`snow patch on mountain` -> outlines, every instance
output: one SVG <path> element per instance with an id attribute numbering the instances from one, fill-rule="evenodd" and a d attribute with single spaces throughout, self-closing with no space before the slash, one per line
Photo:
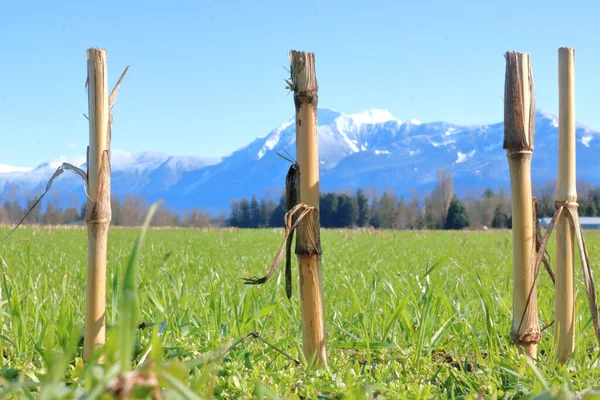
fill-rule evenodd
<path id="1" fill-rule="evenodd" d="M 359 152 L 359 149 L 354 140 L 351 140 L 347 135 L 347 134 L 342 131 L 339 131 L 340 135 L 343 139 L 346 144 L 348 145 L 352 152 L 355 152 L 353 153 Z"/>
<path id="2" fill-rule="evenodd" d="M 541 110 L 537 110 L 537 114 L 543 118 L 548 120 L 551 126 L 558 128 L 558 119 L 556 115 L 546 111 Z"/>
<path id="3" fill-rule="evenodd" d="M 341 113 L 335 120 L 335 126 L 339 132 L 354 132 L 359 130 L 366 125 L 373 125 L 382 124 L 391 121 L 396 121 L 403 122 L 398 120 L 387 110 L 371 109 L 373 110 L 368 110 L 355 114 L 347 114 Z"/>
<path id="4" fill-rule="evenodd" d="M 185 172 L 197 170 L 207 166 L 218 164 L 221 160 L 221 158 L 200 158 L 192 156 L 172 156 L 163 164 L 167 167 L 172 170 L 176 170 L 181 172 Z"/>
<path id="5" fill-rule="evenodd" d="M 40 165 L 35 168 L 35 170 L 56 169 L 64 163 L 68 163 L 79 167 L 83 165 L 86 161 L 86 157 L 60 156 Z"/>
<path id="6" fill-rule="evenodd" d="M 591 140 L 592 142 L 593 136 L 588 134 L 582 137 L 581 142 L 584 146 L 589 147 Z"/>
<path id="7" fill-rule="evenodd" d="M 473 157 L 476 152 L 477 151 L 473 150 L 468 153 L 466 153 L 466 154 L 459 151 L 457 153 L 458 159 L 457 157 L 456 164 L 464 163 L 462 162 L 464 162 L 470 158 Z"/>
<path id="8" fill-rule="evenodd" d="M 139 172 L 146 170 L 151 170 L 155 169 L 165 162 L 170 158 L 168 155 L 158 152 L 153 151 L 135 152 L 127 152 L 119 149 L 111 151 L 111 166 L 113 170 L 127 170 Z"/>
<path id="9" fill-rule="evenodd" d="M 282 124 L 269 135 L 268 135 L 267 139 L 264 144 L 259 151 L 257 155 L 258 159 L 262 159 L 267 152 L 273 150 L 280 140 L 282 132 L 283 132 L 293 124 L 295 120 L 290 120 L 287 122 Z"/>
<path id="10" fill-rule="evenodd" d="M 397 119 L 387 110 L 375 109 L 371 109 L 355 114 L 345 115 L 347 114 L 341 114 L 350 119 L 356 124 L 378 124 L 387 122 Z"/>
<path id="11" fill-rule="evenodd" d="M 446 136 L 448 136 L 456 134 L 457 132 L 456 128 L 452 127 L 450 127 L 445 131 L 443 135 Z"/>
<path id="12" fill-rule="evenodd" d="M 454 144 L 457 142 L 454 140 L 446 140 L 439 142 L 431 141 L 431 144 L 435 147 L 445 147 L 452 144 Z"/>

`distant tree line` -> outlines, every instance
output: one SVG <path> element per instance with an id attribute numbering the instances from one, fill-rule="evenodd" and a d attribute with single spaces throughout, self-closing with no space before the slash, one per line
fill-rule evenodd
<path id="1" fill-rule="evenodd" d="M 587 182 L 577 181 L 577 203 L 579 204 L 578 211 L 580 216 L 587 217 L 591 217 L 600 216 L 600 187 L 588 184 Z M 552 217 L 555 211 L 554 202 L 556 183 L 556 181 L 551 181 L 546 183 L 546 185 L 540 189 L 537 197 L 539 204 L 538 214 L 539 218 Z"/>
<path id="2" fill-rule="evenodd" d="M 209 212 L 201 209 L 195 209 L 178 213 L 171 211 L 163 204 L 156 212 L 151 221 L 151 226 L 171 226 L 194 227 L 223 226 L 226 218 L 225 214 L 215 216 Z M 61 208 L 56 201 L 46 203 L 44 212 L 41 211 L 41 202 L 35 206 L 24 221 L 23 224 L 57 225 L 85 224 L 85 203 L 78 209 L 74 207 Z M 142 225 L 150 207 L 149 203 L 141 197 L 128 195 L 121 201 L 115 197 L 111 198 L 112 217 L 111 226 L 138 226 Z M 36 202 L 39 198 L 35 197 L 27 201 L 24 206 L 15 200 L 7 201 L 0 205 L 0 224 L 17 224 L 25 214 Z"/>
<path id="3" fill-rule="evenodd" d="M 51 225 L 74 224 L 81 220 L 78 208 L 70 207 L 64 209 L 56 207 L 56 205 L 51 203 L 47 204 L 46 211 L 42 214 L 39 202 L 32 210 L 23 223 L 26 224 L 44 224 Z M 24 206 L 16 201 L 5 201 L 4 204 L 0 204 L 0 223 L 7 224 L 15 224 L 19 222 L 25 214 L 36 202 L 38 199 L 37 197 L 28 200 Z"/>
<path id="4" fill-rule="evenodd" d="M 459 198 L 453 194 L 453 177 L 443 169 L 438 172 L 436 187 L 428 194 L 422 197 L 415 193 L 409 199 L 386 192 L 380 195 L 373 189 L 359 189 L 355 192 L 333 193 L 322 193 L 320 199 L 320 225 L 325 228 L 369 227 L 388 229 L 435 229 L 492 228 L 499 229 L 512 227 L 511 200 L 503 191 L 495 192 L 491 189 Z M 228 215 L 223 212 L 218 215 L 199 208 L 178 213 L 170 210 L 164 204 L 155 214 L 151 222 L 152 226 L 205 227 L 226 225 L 244 228 L 282 227 L 287 204 L 283 195 L 277 203 L 270 197 L 259 199 L 255 196 L 232 200 Z M 25 220 L 23 224 L 43 224 L 50 225 L 83 224 L 85 217 L 85 204 L 80 207 L 61 207 L 59 195 L 45 202 L 44 213 L 39 203 Z M 113 196 L 112 201 L 112 226 L 141 226 L 149 208 L 148 201 L 138 196 L 125 196 L 122 201 Z M 600 187 L 578 182 L 578 196 L 579 212 L 581 216 L 600 216 Z M 30 198 L 25 205 L 15 201 L 13 193 L 13 199 L 0 201 L 0 224 L 16 224 L 38 199 Z M 554 213 L 554 193 L 556 182 L 552 180 L 543 186 L 533 189 L 538 201 L 538 218 L 551 217 Z"/>
<path id="5" fill-rule="evenodd" d="M 453 193 L 453 177 L 443 169 L 438 172 L 437 186 L 428 194 L 421 197 L 416 194 L 407 199 L 386 192 L 379 196 L 372 191 L 368 194 L 362 188 L 353 193 L 321 193 L 319 206 L 321 226 L 325 228 L 340 228 L 369 227 L 389 229 L 461 229 L 465 228 L 484 229 L 512 229 L 511 200 L 502 190 L 495 192 L 489 188 L 477 194 L 469 194 L 460 199 Z M 277 204 L 272 199 L 258 199 L 253 195 L 250 199 L 246 198 L 236 199 L 231 202 L 229 215 L 226 221 L 228 225 L 243 228 L 283 227 L 286 203 L 283 195 Z M 583 182 L 578 182 L 579 212 L 581 216 L 600 216 L 600 186 L 593 187 Z M 536 190 L 534 194 L 538 201 L 538 218 L 552 217 L 554 213 L 554 194 L 555 182 L 548 182 L 543 188 Z"/>
<path id="6" fill-rule="evenodd" d="M 398 198 L 395 194 L 385 193 L 378 197 L 375 193 L 367 194 L 362 188 L 353 193 L 321 193 L 319 207 L 321 227 L 328 228 L 368 227 L 391 229 L 461 229 L 470 226 L 470 220 L 464 204 L 453 193 L 453 177 L 443 169 L 438 172 L 437 184 L 434 190 L 422 200 L 417 195 L 407 201 L 403 198 Z M 258 199 L 254 196 L 249 200 L 245 198 L 233 200 L 227 223 L 231 226 L 247 228 L 279 227 L 283 225 L 286 208 L 285 196 L 281 197 L 277 205 L 272 199 Z"/>

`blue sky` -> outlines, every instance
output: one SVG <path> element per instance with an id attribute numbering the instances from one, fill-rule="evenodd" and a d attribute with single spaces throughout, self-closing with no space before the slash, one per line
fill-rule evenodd
<path id="1" fill-rule="evenodd" d="M 107 49 L 111 87 L 127 64 L 131 66 L 114 109 L 113 148 L 129 151 L 149 150 L 176 154 L 217 157 L 236 150 L 294 116 L 293 98 L 284 91 L 289 49 L 316 52 L 320 106 L 352 114 L 370 108 L 387 109 L 398 118 L 471 124 L 500 122 L 503 114 L 504 51 L 513 50 L 531 53 L 538 107 L 557 113 L 557 50 L 562 45 L 576 48 L 576 84 L 577 120 L 600 130 L 599 76 L 600 5 L 593 2 L 515 1 L 304 1 L 145 1 L 61 2 L 0 0 L 0 164 L 31 166 L 62 155 L 84 156 L 89 127 L 82 114 L 87 111 L 86 80 L 86 49 L 95 46 Z"/>

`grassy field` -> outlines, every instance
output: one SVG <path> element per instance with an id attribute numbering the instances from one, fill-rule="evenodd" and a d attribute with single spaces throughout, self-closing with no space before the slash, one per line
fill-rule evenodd
<path id="1" fill-rule="evenodd" d="M 322 238 L 329 361 L 328 371 L 312 369 L 302 360 L 297 272 L 294 268 L 294 297 L 287 301 L 282 273 L 263 286 L 245 286 L 240 278 L 264 274 L 283 238 L 280 230 L 202 232 L 191 229 L 149 230 L 137 256 L 137 277 L 127 267 L 140 229 L 111 229 L 109 236 L 107 323 L 112 326 L 101 364 L 83 364 L 81 342 L 85 308 L 86 230 L 73 229 L 22 228 L 0 244 L 0 264 L 4 272 L 0 288 L 1 361 L 0 372 L 2 396 L 18 398 L 103 398 L 102 393 L 123 391 L 130 380 L 149 385 L 133 391 L 140 398 L 149 398 L 157 381 L 163 398 L 299 398 L 303 399 L 372 398 L 529 398 L 551 392 L 580 393 L 600 382 L 599 349 L 592 331 L 579 265 L 577 271 L 577 352 L 567 367 L 556 366 L 552 353 L 552 328 L 545 331 L 539 349 L 542 355 L 535 367 L 518 354 L 509 339 L 512 297 L 512 256 L 510 232 L 384 232 L 322 231 Z M 539 281 L 540 321 L 544 326 L 552 321 L 554 288 L 544 272 Z M 590 232 L 587 236 L 590 259 L 599 277 L 600 235 Z M 253 332 L 287 354 L 289 358 L 257 338 L 233 342 Z M 136 329 L 136 323 L 157 323 L 146 329 Z M 598 398 L 588 391 L 584 398 Z M 138 332 L 135 346 L 132 332 Z M 9 229 L 0 229 L 3 238 Z"/>

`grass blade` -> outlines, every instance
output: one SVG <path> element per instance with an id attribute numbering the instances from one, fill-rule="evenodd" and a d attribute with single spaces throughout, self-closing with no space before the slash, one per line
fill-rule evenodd
<path id="1" fill-rule="evenodd" d="M 117 335 L 119 342 L 121 371 L 125 371 L 129 369 L 131 365 L 131 358 L 135 347 L 138 313 L 138 305 L 136 281 L 136 262 L 146 234 L 150 222 L 160 203 L 156 202 L 151 206 L 133 249 L 131 254 L 124 274 L 121 293 L 119 301 L 119 314 L 118 335 Z"/>

